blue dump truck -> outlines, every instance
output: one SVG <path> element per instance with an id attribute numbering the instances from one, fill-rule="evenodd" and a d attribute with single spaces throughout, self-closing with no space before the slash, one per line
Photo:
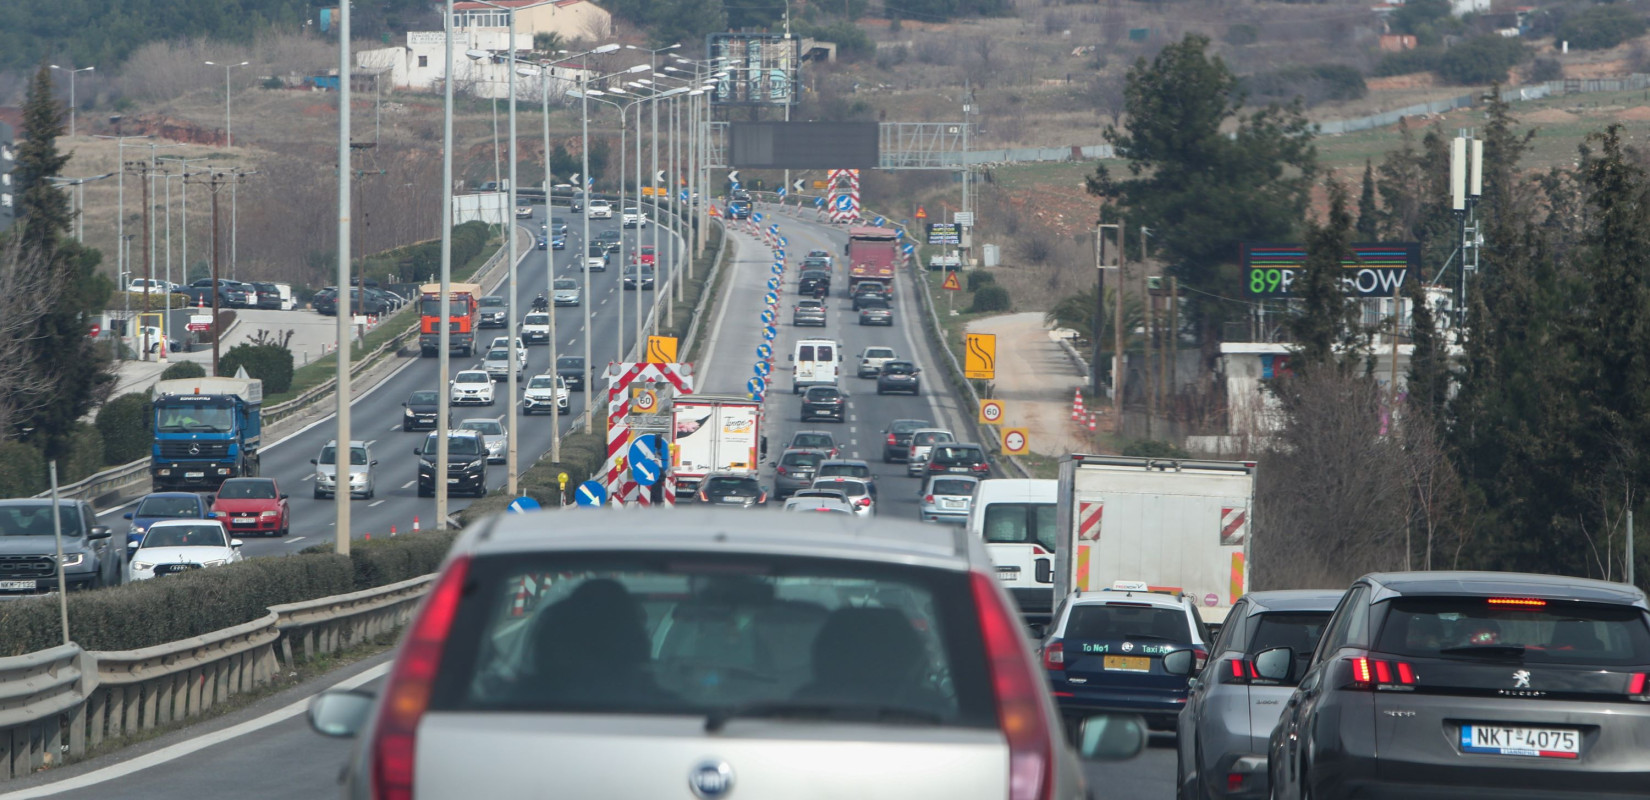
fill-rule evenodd
<path id="1" fill-rule="evenodd" d="M 199 378 L 160 381 L 155 389 L 151 472 L 153 491 L 181 490 L 194 491 L 216 490 L 227 478 L 259 475 L 262 389 L 261 380 L 250 378 L 203 377 Z"/>

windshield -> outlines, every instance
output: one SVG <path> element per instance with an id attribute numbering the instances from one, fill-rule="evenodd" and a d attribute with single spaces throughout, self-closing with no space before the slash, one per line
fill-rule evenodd
<path id="1" fill-rule="evenodd" d="M 485 358 L 488 360 L 508 360 L 509 356 L 509 350 L 502 348 L 490 350 Z"/>
<path id="2" fill-rule="evenodd" d="M 577 357 L 565 356 L 558 358 L 556 365 L 558 369 L 575 370 L 582 370 L 584 366 L 584 361 L 582 357 Z"/>
<path id="3" fill-rule="evenodd" d="M 234 430 L 234 409 L 228 406 L 217 405 L 213 406 L 191 403 L 159 405 L 156 409 L 156 431 L 166 433 L 207 432 L 222 433 Z"/>
<path id="4" fill-rule="evenodd" d="M 439 299 L 432 299 L 421 300 L 420 311 L 421 316 L 438 317 L 441 313 L 441 304 Z M 465 300 L 454 299 L 449 301 L 449 317 L 463 317 L 469 314 L 469 306 Z"/>
<path id="5" fill-rule="evenodd" d="M 554 283 L 554 288 L 558 290 L 572 290 L 580 288 L 578 282 L 573 279 L 567 278 L 559 278 Z"/>
<path id="6" fill-rule="evenodd" d="M 217 495 L 218 499 L 277 499 L 277 494 L 274 483 L 268 480 L 252 479 L 231 479 L 224 482 Z"/>
<path id="7" fill-rule="evenodd" d="M 1624 666 L 1650 664 L 1650 633 L 1643 611 L 1627 606 L 1535 600 L 1527 604 L 1491 604 L 1491 597 L 1405 597 L 1392 600 L 1375 649 L 1390 654 L 1419 657 L 1471 657 L 1473 648 L 1521 647 L 1523 663 L 1578 664 Z"/>
<path id="8" fill-rule="evenodd" d="M 322 465 L 334 465 L 336 461 L 336 445 L 328 444 L 323 449 L 317 461 Z M 351 465 L 364 466 L 369 462 L 365 447 L 351 447 Z"/>
<path id="9" fill-rule="evenodd" d="M 546 376 L 536 376 L 531 378 L 528 384 L 528 388 L 553 388 L 556 384 L 553 378 Z"/>
<path id="10" fill-rule="evenodd" d="M 54 533 L 50 512 L 51 502 L 46 502 L 0 505 L 0 536 L 41 535 L 51 537 Z M 61 528 L 65 536 L 79 536 L 79 514 L 77 505 L 71 502 L 60 502 L 58 507 Z"/>
<path id="11" fill-rule="evenodd" d="M 133 514 L 134 518 L 197 518 L 201 516 L 200 501 L 193 497 L 148 497 L 141 501 Z"/>
<path id="12" fill-rule="evenodd" d="M 528 314 L 524 320 L 524 324 L 530 326 L 547 326 L 550 322 L 547 314 Z"/>
<path id="13" fill-rule="evenodd" d="M 474 590 L 465 595 L 447 652 L 468 655 L 441 661 L 430 709 L 474 712 L 569 711 L 603 714 L 725 714 L 760 703 L 784 717 L 786 705 L 798 705 L 797 714 L 901 725 L 917 721 L 950 726 L 995 728 L 997 718 L 985 660 L 969 619 L 973 607 L 965 574 L 900 566 L 847 565 L 839 561 L 773 556 L 721 556 L 712 561 L 693 553 L 628 554 L 592 553 L 482 559 L 472 566 Z M 522 582 L 542 573 L 558 576 L 545 590 L 520 602 Z"/>
<path id="14" fill-rule="evenodd" d="M 864 358 L 891 358 L 895 357 L 895 351 L 890 348 L 870 348 L 865 351 Z"/>
<path id="15" fill-rule="evenodd" d="M 1171 642 L 1189 642 L 1191 628 L 1183 609 L 1141 605 L 1107 605 L 1085 604 L 1073 607 L 1066 625 L 1065 638 L 1072 639 L 1105 640 L 1156 639 Z"/>
<path id="16" fill-rule="evenodd" d="M 454 457 L 463 456 L 477 456 L 485 452 L 485 447 L 479 438 L 474 436 L 449 436 L 448 441 L 448 447 L 449 455 Z M 430 434 L 427 438 L 422 453 L 432 459 L 437 455 L 438 439 L 438 434 Z"/>
<path id="17" fill-rule="evenodd" d="M 1270 612 L 1260 615 L 1247 649 L 1248 653 L 1254 654 L 1277 647 L 1290 647 L 1300 659 L 1310 657 L 1330 617 L 1330 611 L 1314 612 Z"/>
<path id="18" fill-rule="evenodd" d="M 415 392 L 411 394 L 408 401 L 409 405 L 434 405 L 438 403 L 439 399 L 436 392 L 427 390 Z"/>
<path id="19" fill-rule="evenodd" d="M 929 493 L 934 495 L 953 496 L 972 496 L 976 485 L 974 482 L 950 478 L 938 478 L 932 482 Z"/>
<path id="20" fill-rule="evenodd" d="M 506 305 L 504 298 L 495 296 L 485 296 L 480 299 L 479 304 L 481 307 L 492 308 L 498 308 Z"/>
<path id="21" fill-rule="evenodd" d="M 485 435 L 502 435 L 504 431 L 502 426 L 497 420 L 481 419 L 464 420 L 459 427 L 463 430 L 473 430 L 481 433 Z"/>
<path id="22" fill-rule="evenodd" d="M 462 372 L 457 375 L 455 379 L 455 383 L 491 383 L 491 379 L 483 372 Z"/>
<path id="23" fill-rule="evenodd" d="M 173 547 L 227 547 L 224 531 L 220 524 L 207 524 L 174 525 L 158 526 L 150 529 L 141 542 L 140 548 Z"/>
<path id="24" fill-rule="evenodd" d="M 983 463 L 983 455 L 979 449 L 973 447 L 947 446 L 941 445 L 934 448 L 932 455 L 933 461 L 962 464 L 974 464 Z"/>
<path id="25" fill-rule="evenodd" d="M 985 506 L 982 532 L 985 542 L 995 544 L 1037 544 L 1049 553 L 1056 552 L 1056 505 L 1051 503 L 1022 503 L 992 502 Z"/>
<path id="26" fill-rule="evenodd" d="M 851 498 L 862 496 L 868 493 L 868 489 L 862 481 L 826 479 L 816 482 L 812 488 L 817 490 L 838 491 Z"/>
<path id="27" fill-rule="evenodd" d="M 890 427 L 890 431 L 896 434 L 909 434 L 915 431 L 929 426 L 931 423 L 925 420 L 895 420 Z"/>

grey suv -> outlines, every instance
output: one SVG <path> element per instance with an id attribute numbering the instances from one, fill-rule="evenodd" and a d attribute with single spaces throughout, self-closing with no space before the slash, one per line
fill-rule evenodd
<path id="1" fill-rule="evenodd" d="M 1323 590 L 1253 592 L 1243 596 L 1232 608 L 1210 652 L 1208 664 L 1192 683 L 1187 702 L 1178 719 L 1177 797 L 1184 798 L 1267 798 L 1267 741 L 1280 713 L 1293 691 L 1293 683 L 1259 678 L 1254 671 L 1253 657 L 1261 651 L 1280 646 L 1290 647 L 1305 657 L 1310 654 L 1343 592 Z"/>
<path id="2" fill-rule="evenodd" d="M 57 592 L 56 548 L 51 499 L 10 499 L 0 501 L 0 595 Z M 111 546 L 111 529 L 97 524 L 96 514 L 88 503 L 76 500 L 58 500 L 58 514 L 62 537 L 65 584 L 72 589 L 96 588 L 121 584 L 126 574 L 124 562 L 126 547 Z"/>
<path id="3" fill-rule="evenodd" d="M 520 797 L 542 795 L 549 779 L 567 797 L 637 798 L 848 797 L 1044 798 L 1074 800 L 1090 796 L 1080 756 L 1128 757 L 1144 747 L 1144 728 L 1133 715 L 1106 713 L 1086 722 L 1078 749 L 1066 745 L 1049 692 L 1024 640 L 1016 611 L 979 540 L 931 526 L 830 514 L 793 514 L 780 529 L 740 512 L 680 508 L 667 515 L 585 515 L 550 526 L 532 515 L 495 515 L 472 525 L 458 538 L 404 637 L 381 691 L 335 690 L 320 695 L 308 709 L 312 728 L 325 735 L 362 737 L 342 775 L 345 797 Z"/>

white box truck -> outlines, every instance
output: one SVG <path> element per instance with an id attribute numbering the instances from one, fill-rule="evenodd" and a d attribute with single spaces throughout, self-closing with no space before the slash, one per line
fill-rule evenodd
<path id="1" fill-rule="evenodd" d="M 762 435 L 762 405 L 757 401 L 731 396 L 687 395 L 676 397 L 672 402 L 674 452 L 672 463 L 679 497 L 696 493 L 702 479 L 709 473 L 718 472 L 757 475 L 766 448 Z"/>
<path id="2" fill-rule="evenodd" d="M 1154 588 L 1177 589 L 1192 597 L 1206 623 L 1219 624 L 1248 586 L 1248 557 L 1253 505 L 1255 466 L 1253 462 L 1207 461 L 1072 454 L 1061 460 L 1056 524 L 1061 535 L 1055 553 L 1054 597 L 1059 601 L 1075 591 L 1102 590 L 1120 581 L 1143 581 Z"/>

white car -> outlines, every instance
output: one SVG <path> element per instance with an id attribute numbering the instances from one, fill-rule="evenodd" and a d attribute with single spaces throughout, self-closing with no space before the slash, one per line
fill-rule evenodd
<path id="1" fill-rule="evenodd" d="M 639 209 L 635 207 L 628 207 L 623 209 L 622 216 L 622 227 L 627 228 L 642 228 L 646 226 L 646 220 Z"/>
<path id="2" fill-rule="evenodd" d="M 516 208 L 515 214 L 517 218 L 530 218 L 533 213 L 531 206 L 521 206 Z"/>
<path id="3" fill-rule="evenodd" d="M 204 568 L 221 566 L 242 560 L 240 539 L 230 539 L 221 521 L 206 519 L 168 519 L 154 522 L 145 533 L 137 549 L 131 553 L 128 574 L 129 580 L 137 581 Z"/>
<path id="4" fill-rule="evenodd" d="M 883 365 L 899 358 L 894 348 L 883 346 L 867 346 L 861 355 L 857 373 L 860 378 L 874 378 L 878 376 Z"/>
<path id="5" fill-rule="evenodd" d="M 578 281 L 570 278 L 559 278 L 554 281 L 553 288 L 553 302 L 555 306 L 579 306 L 582 301 L 582 290 Z"/>
<path id="6" fill-rule="evenodd" d="M 524 392 L 522 413 L 528 415 L 548 410 L 553 406 L 559 414 L 569 414 L 569 391 L 564 379 L 560 375 L 542 374 L 531 377 L 528 382 Z"/>
<path id="7" fill-rule="evenodd" d="M 781 509 L 786 512 L 820 512 L 853 515 L 852 506 L 844 500 L 833 497 L 809 496 L 796 496 L 787 499 Z"/>
<path id="8" fill-rule="evenodd" d="M 499 419 L 473 418 L 464 420 L 458 426 L 459 430 L 477 431 L 482 437 L 490 463 L 504 463 L 508 438 L 507 429 Z"/>
<path id="9" fill-rule="evenodd" d="M 524 317 L 520 330 L 525 343 L 532 344 L 548 344 L 550 335 L 549 313 L 538 312 L 529 314 Z"/>
<path id="10" fill-rule="evenodd" d="M 485 370 L 465 370 L 455 375 L 450 384 L 450 403 L 454 405 L 468 404 L 491 405 L 495 404 L 493 381 Z"/>
<path id="11" fill-rule="evenodd" d="M 584 271 L 606 272 L 608 260 L 604 257 L 592 256 L 587 256 L 584 260 Z"/>
<path id="12" fill-rule="evenodd" d="M 168 294 L 176 288 L 174 284 L 160 279 L 151 280 L 147 279 L 133 279 L 128 284 L 126 291 L 131 293 L 148 294 Z"/>
<path id="13" fill-rule="evenodd" d="M 586 205 L 586 212 L 589 219 L 611 219 L 613 215 L 612 205 L 607 200 L 593 199 Z"/>
<path id="14" fill-rule="evenodd" d="M 508 336 L 496 336 L 487 349 L 508 348 L 510 340 Z M 518 336 L 516 340 L 516 346 L 519 351 L 524 349 L 525 345 L 522 339 Z"/>
<path id="15" fill-rule="evenodd" d="M 815 478 L 809 489 L 836 492 L 843 494 L 852 507 L 855 516 L 866 517 L 872 516 L 875 512 L 876 495 L 874 485 L 865 480 L 842 475 Z"/>
<path id="16" fill-rule="evenodd" d="M 510 349 L 506 347 L 496 347 L 491 349 L 486 353 L 483 363 L 484 370 L 493 380 L 504 381 L 508 380 L 511 372 L 510 357 Z M 517 380 L 524 378 L 527 362 L 526 348 L 519 345 L 516 349 L 517 359 L 514 367 Z"/>

